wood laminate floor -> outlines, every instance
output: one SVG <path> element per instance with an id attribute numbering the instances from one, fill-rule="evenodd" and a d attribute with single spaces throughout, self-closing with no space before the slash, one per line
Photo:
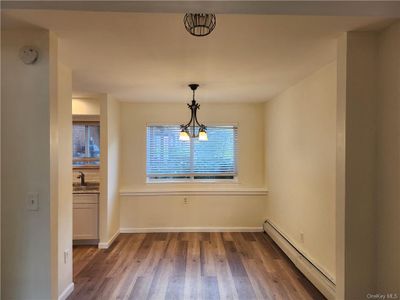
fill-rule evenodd
<path id="1" fill-rule="evenodd" d="M 73 261 L 75 290 L 68 299 L 206 299 L 292 299 L 296 300 L 309 299 L 325 299 L 315 287 L 302 275 L 269 237 L 264 233 L 149 233 L 147 234 L 120 234 L 111 247 L 106 250 L 100 250 L 92 246 L 78 246 L 73 248 Z"/>

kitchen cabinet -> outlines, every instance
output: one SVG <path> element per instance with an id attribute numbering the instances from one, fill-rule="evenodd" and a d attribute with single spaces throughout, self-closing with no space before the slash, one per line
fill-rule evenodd
<path id="1" fill-rule="evenodd" d="M 99 240 L 99 227 L 98 223 L 99 208 L 98 210 L 99 202 L 99 193 L 93 193 L 87 194 L 82 193 L 78 194 L 73 194 L 73 237 L 74 241 L 85 240 Z"/>

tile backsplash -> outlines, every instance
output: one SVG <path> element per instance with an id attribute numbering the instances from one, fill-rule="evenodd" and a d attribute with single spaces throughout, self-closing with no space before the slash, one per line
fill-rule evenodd
<path id="1" fill-rule="evenodd" d="M 74 168 L 73 171 L 73 183 L 77 183 L 80 182 L 80 179 L 76 178 L 79 176 L 79 171 L 82 171 L 85 175 L 85 181 L 88 182 L 100 182 L 100 169 L 98 168 Z"/>

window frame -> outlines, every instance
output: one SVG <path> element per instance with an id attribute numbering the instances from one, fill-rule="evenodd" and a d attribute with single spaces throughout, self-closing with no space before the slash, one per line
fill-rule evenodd
<path id="1" fill-rule="evenodd" d="M 146 184 L 204 184 L 210 183 L 225 184 L 239 184 L 239 166 L 238 162 L 239 158 L 239 123 L 215 123 L 213 124 L 207 124 L 207 127 L 232 127 L 236 128 L 237 132 L 237 137 L 235 145 L 235 161 L 236 175 L 231 175 L 234 177 L 230 179 L 223 178 L 219 179 L 218 178 L 210 179 L 196 179 L 193 177 L 200 176 L 207 176 L 209 175 L 197 174 L 189 174 L 185 177 L 190 177 L 188 178 L 181 179 L 175 178 L 165 178 L 167 179 L 156 178 L 147 175 L 147 134 L 146 135 L 145 151 L 146 155 L 145 166 L 146 173 L 145 175 L 146 181 L 145 179 Z M 147 128 L 153 126 L 180 126 L 174 123 L 146 123 L 145 128 L 145 132 L 147 132 Z M 186 175 L 178 175 L 177 177 L 182 177 Z M 189 142 L 192 143 L 192 141 Z"/>

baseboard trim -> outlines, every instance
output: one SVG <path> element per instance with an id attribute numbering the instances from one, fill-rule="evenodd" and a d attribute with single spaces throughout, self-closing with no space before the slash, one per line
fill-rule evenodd
<path id="1" fill-rule="evenodd" d="M 154 227 L 150 228 L 120 228 L 120 233 L 147 233 L 168 232 L 262 232 L 264 228 L 260 227 Z"/>
<path id="2" fill-rule="evenodd" d="M 101 242 L 98 244 L 98 248 L 101 249 L 107 249 L 111 246 L 114 241 L 118 236 L 120 234 L 120 230 L 117 230 L 116 232 L 111 238 L 108 242 Z"/>
<path id="3" fill-rule="evenodd" d="M 74 289 L 74 284 L 72 281 L 60 295 L 59 294 L 58 300 L 66 300 L 73 291 Z"/>
<path id="4" fill-rule="evenodd" d="M 336 286 L 332 279 L 326 274 L 319 269 L 306 255 L 296 248 L 294 244 L 268 219 L 264 224 L 264 231 L 268 234 L 295 265 L 313 284 L 327 299 L 335 299 L 336 295 Z"/>

